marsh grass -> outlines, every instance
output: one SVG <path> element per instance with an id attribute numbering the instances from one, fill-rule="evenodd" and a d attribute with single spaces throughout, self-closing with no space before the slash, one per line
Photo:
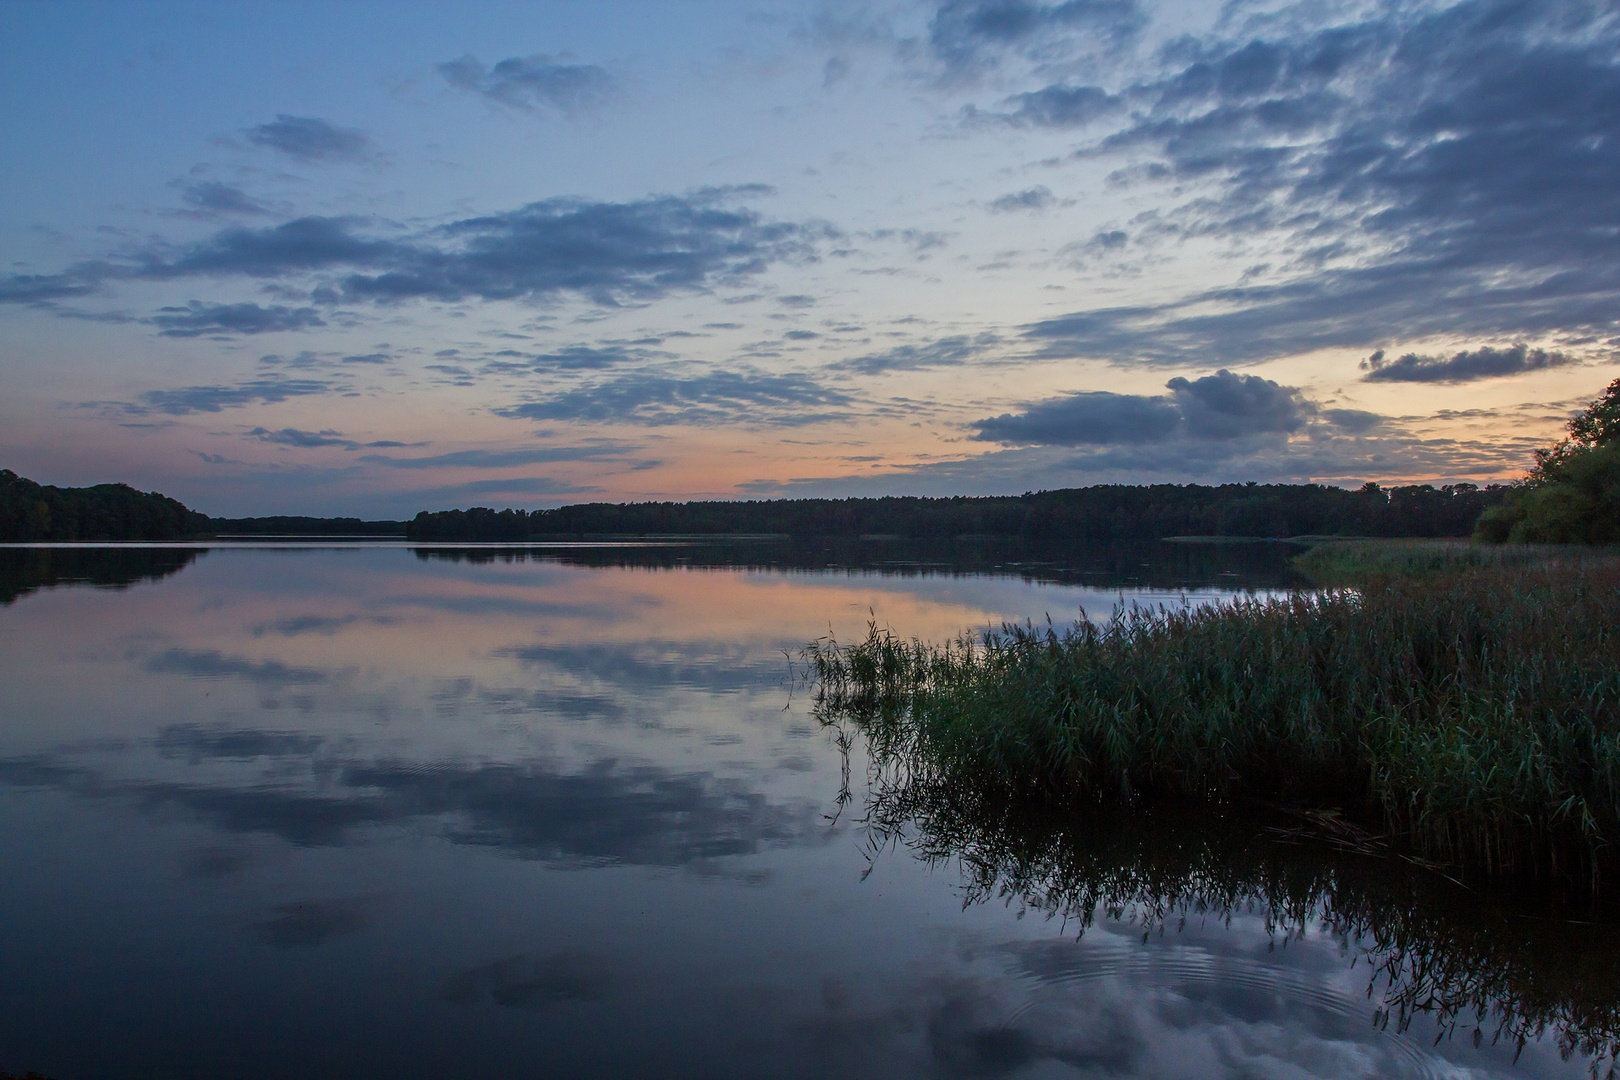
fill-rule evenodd
<path id="1" fill-rule="evenodd" d="M 1139 806 L 1162 800 L 1224 804 L 1246 802 L 1335 812 L 1377 842 L 1465 874 L 1552 876 L 1596 884 L 1619 868 L 1614 843 L 1620 836 L 1620 565 L 1613 560 L 1470 563 L 1447 555 L 1445 573 L 1366 574 L 1359 585 L 1200 606 L 1120 606 L 1106 624 L 1083 620 L 1071 628 L 1016 626 L 936 644 L 903 640 L 876 625 L 856 644 L 816 641 L 804 653 L 823 722 L 856 721 L 878 756 L 906 760 L 911 771 L 1009 796 L 1035 796 L 1086 805 Z M 1407 546 L 1421 562 L 1426 545 Z"/>
<path id="2" fill-rule="evenodd" d="M 1580 545 L 1528 544 L 1510 545 L 1488 545 L 1465 540 L 1429 539 L 1322 541 L 1291 560 L 1295 569 L 1317 586 L 1344 586 L 1390 577 L 1419 577 L 1477 569 L 1599 569 L 1620 567 L 1620 554 L 1613 549 Z"/>

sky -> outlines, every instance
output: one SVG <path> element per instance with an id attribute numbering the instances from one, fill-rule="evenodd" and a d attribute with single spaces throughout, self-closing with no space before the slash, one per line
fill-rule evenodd
<path id="1" fill-rule="evenodd" d="M 0 466 L 48 484 L 131 483 L 216 515 L 296 513 L 407 517 L 422 509 L 700 498 L 1009 493 L 1102 483 L 1489 482 L 1513 479 L 1620 370 L 1620 10 L 1602 2 L 1312 3 L 978 0 L 907 3 L 755 2 L 100 4 L 0 2 L 7 61 L 0 71 Z"/>

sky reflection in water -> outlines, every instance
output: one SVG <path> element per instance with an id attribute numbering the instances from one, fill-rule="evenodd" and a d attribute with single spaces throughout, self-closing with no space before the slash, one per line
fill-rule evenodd
<path id="1" fill-rule="evenodd" d="M 1278 940 L 1258 913 L 1190 920 L 1144 939 L 1139 924 L 1103 918 L 1087 932 L 998 901 L 964 906 L 961 874 L 895 850 L 868 863 L 859 813 L 835 814 L 842 759 L 801 694 L 790 701 L 787 655 L 829 631 L 850 639 L 871 619 L 931 639 L 1006 620 L 1107 613 L 1135 562 L 1131 597 L 1175 603 L 1177 574 L 1206 599 L 1235 567 L 1264 586 L 1286 583 L 1274 553 L 965 558 L 974 574 L 918 573 L 939 551 L 851 557 L 848 552 L 756 551 L 745 558 L 709 551 L 495 553 L 358 548 L 0 554 L 0 992 L 0 1069 L 36 1069 L 56 1077 L 232 1076 L 783 1075 L 1254 1076 L 1585 1075 L 1584 1060 L 1562 1061 L 1551 1037 L 1512 1049 L 1374 1027 L 1365 969 L 1323 928 Z"/>

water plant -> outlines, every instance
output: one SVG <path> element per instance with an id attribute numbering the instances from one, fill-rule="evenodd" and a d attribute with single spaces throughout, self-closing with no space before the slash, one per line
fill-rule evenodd
<path id="1" fill-rule="evenodd" d="M 1101 624 L 1084 618 L 1071 627 L 1004 626 L 1000 631 L 934 644 L 902 639 L 873 624 L 862 642 L 812 642 L 804 655 L 823 722 L 855 721 L 879 755 L 907 760 L 909 769 L 1011 796 L 1033 796 L 1082 804 L 1141 806 L 1158 801 L 1269 805 L 1334 811 L 1415 858 L 1446 864 L 1465 874 L 1543 876 L 1596 884 L 1620 862 L 1620 566 L 1613 560 L 1576 565 L 1555 561 L 1459 567 L 1442 574 L 1372 576 L 1357 586 L 1249 597 L 1206 606 L 1120 606 Z"/>

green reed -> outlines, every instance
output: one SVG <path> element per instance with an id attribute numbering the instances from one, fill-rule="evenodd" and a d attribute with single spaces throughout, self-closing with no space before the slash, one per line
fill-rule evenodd
<path id="1" fill-rule="evenodd" d="M 1319 543 L 1292 560 L 1293 567 L 1314 583 L 1325 586 L 1355 584 L 1372 578 L 1394 576 L 1410 577 L 1449 573 L 1464 569 L 1544 569 L 1553 567 L 1588 569 L 1620 566 L 1620 556 L 1612 549 L 1579 545 L 1524 544 L 1510 545 L 1479 544 L 1465 540 L 1430 539 L 1330 541 Z"/>
<path id="2" fill-rule="evenodd" d="M 1522 565 L 1455 565 L 1444 574 L 1371 576 L 1362 585 L 1199 606 L 1120 606 L 1103 625 L 1084 619 L 1072 628 L 1017 626 L 937 644 L 902 640 L 874 625 L 858 644 L 817 641 L 805 653 L 822 720 L 855 719 L 879 755 L 904 757 L 909 768 L 1009 793 L 1113 804 L 1169 799 L 1226 803 L 1247 800 L 1292 807 L 1336 809 L 1412 853 L 1479 873 L 1552 875 L 1590 881 L 1617 867 L 1613 841 L 1620 838 L 1620 569 L 1613 560 L 1575 565 L 1546 560 Z"/>

